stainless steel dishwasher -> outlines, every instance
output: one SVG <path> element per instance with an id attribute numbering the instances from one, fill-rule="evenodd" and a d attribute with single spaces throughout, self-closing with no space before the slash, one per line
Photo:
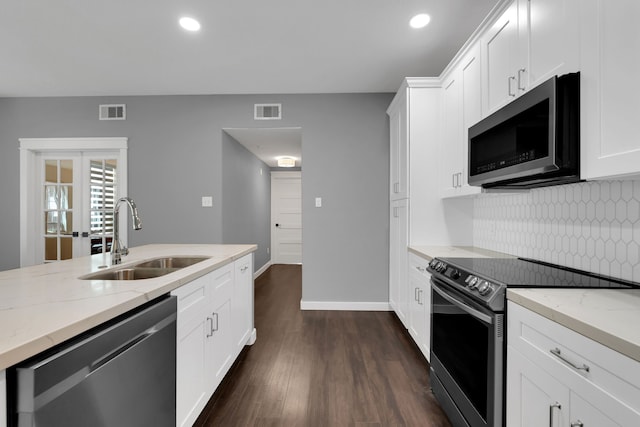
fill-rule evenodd
<path id="1" fill-rule="evenodd" d="M 176 366 L 176 297 L 164 297 L 156 301 L 93 330 L 88 334 L 48 354 L 31 359 L 15 367 L 11 376 L 15 393 L 14 410 L 9 424 L 20 427 L 97 426 L 136 426 L 175 426 L 176 412 L 175 382 Z"/>

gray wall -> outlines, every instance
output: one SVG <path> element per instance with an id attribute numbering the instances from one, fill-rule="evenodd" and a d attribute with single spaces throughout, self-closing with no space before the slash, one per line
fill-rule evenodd
<path id="1" fill-rule="evenodd" d="M 258 248 L 254 255 L 254 269 L 258 270 L 270 260 L 270 254 L 266 251 L 270 246 L 270 196 L 271 192 L 269 166 L 260 160 L 224 131 L 222 137 L 222 181 L 223 185 L 222 194 L 222 243 L 237 244 L 257 244 Z"/>
<path id="2" fill-rule="evenodd" d="M 315 95 L 227 95 L 128 97 L 40 98 L 0 99 L 0 218 L 0 270 L 19 266 L 19 166 L 18 137 L 37 137 L 125 136 L 129 138 L 129 194 L 136 199 L 144 224 L 143 231 L 129 233 L 131 247 L 148 243 L 224 243 L 222 150 L 223 127 L 263 127 L 266 123 L 253 121 L 253 103 L 283 103 L 283 120 L 265 125 L 280 127 L 303 127 L 303 300 L 308 301 L 349 301 L 382 302 L 388 300 L 388 122 L 385 112 L 393 94 L 319 94 Z M 127 121 L 97 121 L 99 103 L 127 103 Z M 214 208 L 202 208 L 200 204 L 202 195 L 214 196 Z M 314 208 L 313 199 L 323 196 L 323 208 Z"/>

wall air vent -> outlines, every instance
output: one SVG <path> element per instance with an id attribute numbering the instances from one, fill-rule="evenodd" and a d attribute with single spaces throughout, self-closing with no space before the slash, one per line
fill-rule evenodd
<path id="1" fill-rule="evenodd" d="M 99 120 L 126 120 L 126 104 L 103 104 L 99 106 Z"/>
<path id="2" fill-rule="evenodd" d="M 282 111 L 281 104 L 254 104 L 254 120 L 279 120 L 283 117 L 281 115 Z"/>

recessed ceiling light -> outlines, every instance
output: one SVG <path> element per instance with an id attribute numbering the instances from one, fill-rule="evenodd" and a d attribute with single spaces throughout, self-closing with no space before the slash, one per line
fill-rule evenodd
<path id="1" fill-rule="evenodd" d="M 181 17 L 179 21 L 180 26 L 186 30 L 196 32 L 194 31 L 199 31 L 201 27 L 200 23 L 196 20 L 192 18 L 188 17 Z"/>
<path id="2" fill-rule="evenodd" d="M 413 18 L 412 17 L 409 23 L 412 28 L 416 28 L 417 29 L 425 27 L 429 23 L 431 19 L 429 15 L 424 13 L 420 14 L 416 14 Z"/>

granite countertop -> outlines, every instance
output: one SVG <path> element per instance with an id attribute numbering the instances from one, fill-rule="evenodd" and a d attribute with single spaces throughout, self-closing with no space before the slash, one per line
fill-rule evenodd
<path id="1" fill-rule="evenodd" d="M 633 359 L 640 362 L 640 289 L 621 290 L 607 289 L 507 289 L 507 298 L 516 303 Z"/>
<path id="2" fill-rule="evenodd" d="M 41 352 L 183 285 L 203 275 L 256 250 L 256 245 L 227 245 L 160 244 L 130 248 L 130 254 L 123 258 L 122 266 L 162 256 L 207 256 L 211 258 L 161 277 L 131 281 L 83 280 L 77 278 L 96 271 L 105 271 L 99 266 L 110 265 L 109 254 L 88 256 L 51 264 L 45 264 L 0 272 L 0 367 L 0 371 Z"/>
<path id="3" fill-rule="evenodd" d="M 480 248 L 469 246 L 409 246 L 409 251 L 430 261 L 432 259 L 436 257 L 447 257 L 470 258 L 515 258 L 514 256 L 502 253 Z"/>

